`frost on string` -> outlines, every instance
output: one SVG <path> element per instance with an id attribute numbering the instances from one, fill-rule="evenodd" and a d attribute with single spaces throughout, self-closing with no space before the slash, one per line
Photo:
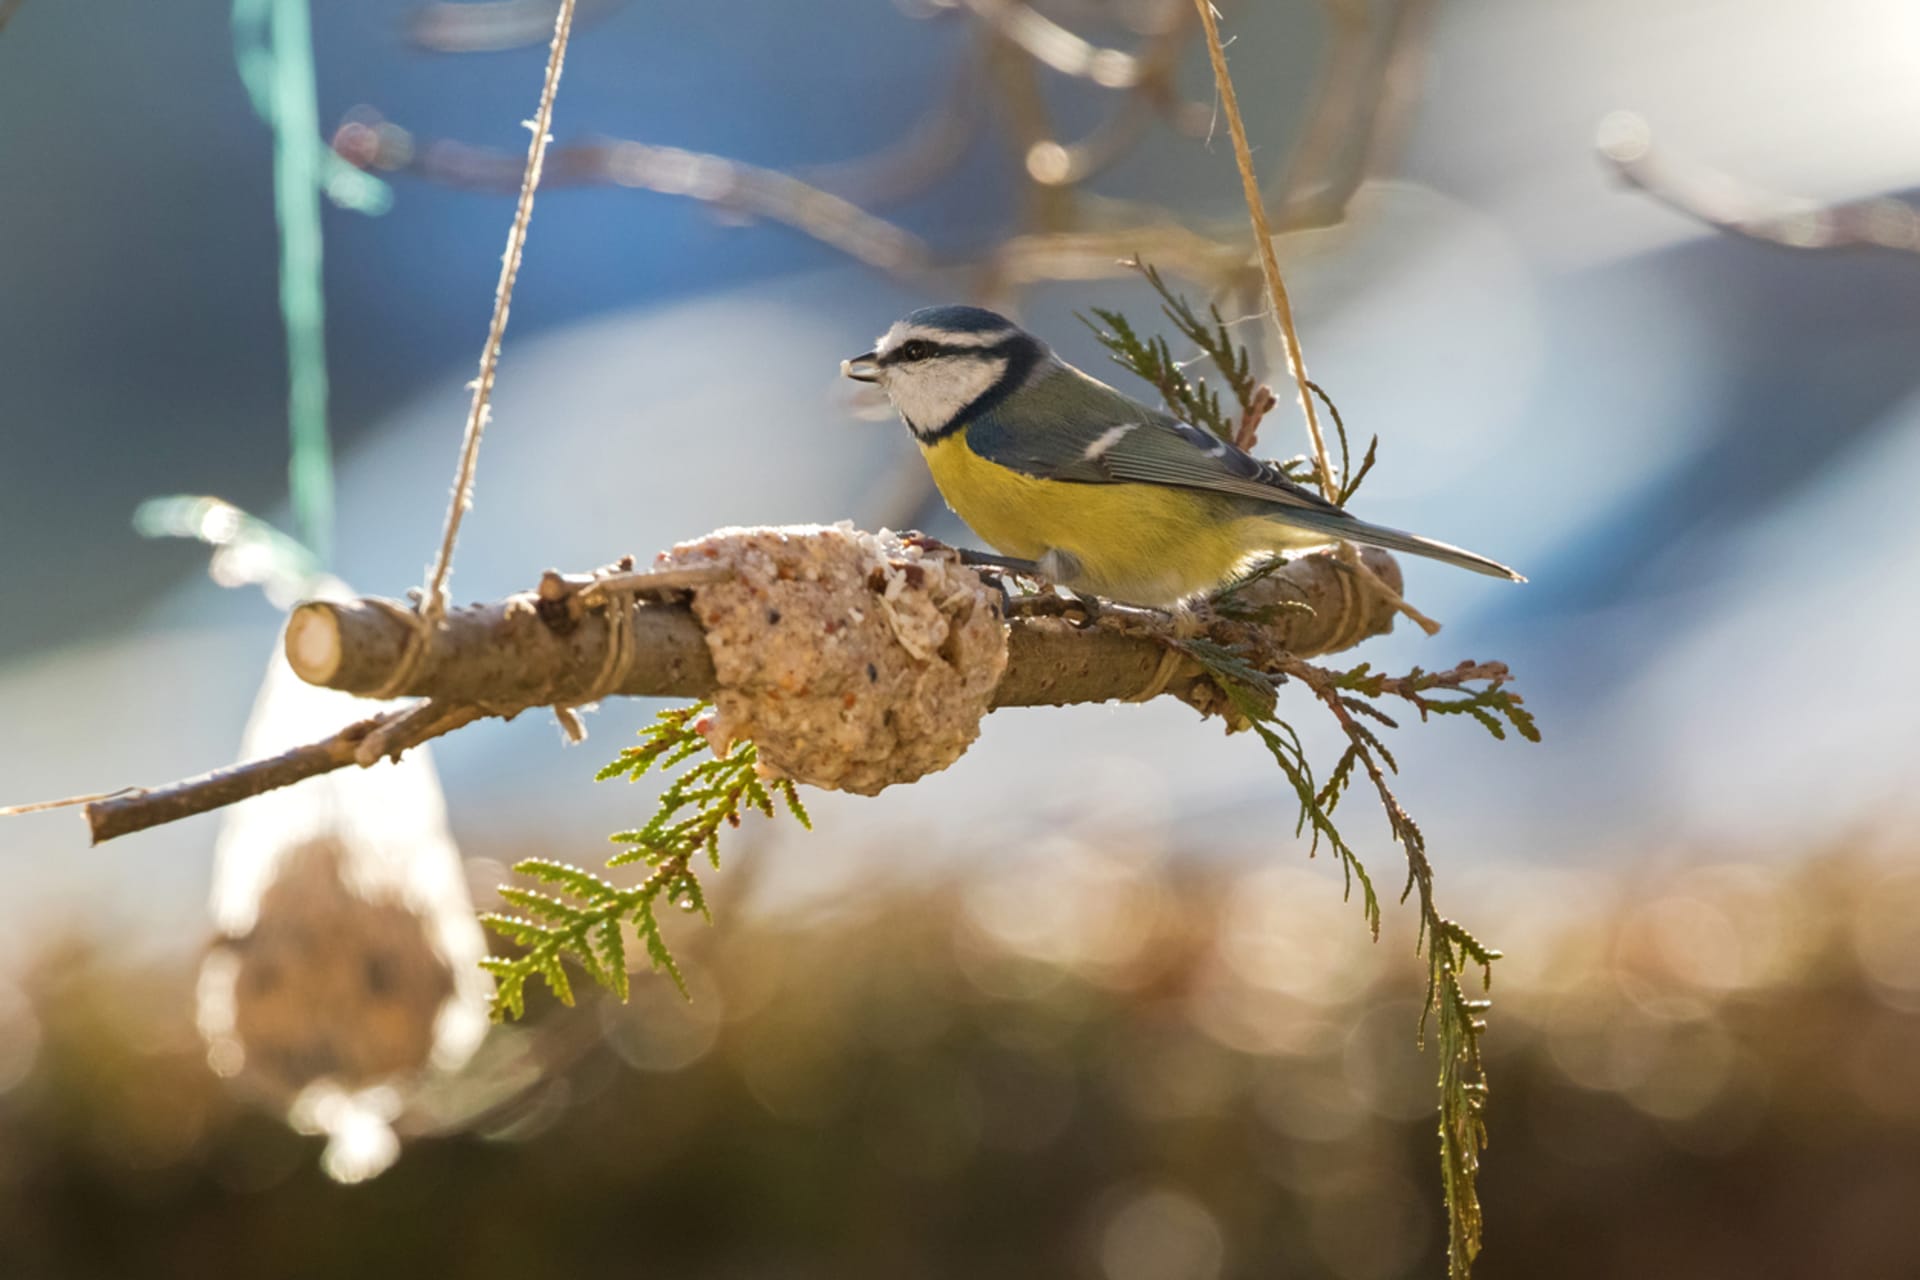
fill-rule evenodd
<path id="1" fill-rule="evenodd" d="M 216 845 L 212 908 L 218 933 L 198 982 L 198 1019 L 213 1068 L 304 1131 L 327 1135 L 323 1166 L 338 1181 L 357 1181 L 381 1173 L 399 1154 L 392 1124 L 421 1083 L 466 1064 L 485 1031 L 488 981 L 477 963 L 485 951 L 432 764 L 423 749 L 370 769 L 339 772 L 245 800 L 229 811 Z M 365 711 L 356 699 L 301 682 L 276 651 L 245 734 L 243 755 L 260 757 L 305 741 Z"/>
<path id="2" fill-rule="evenodd" d="M 818 787 L 867 794 L 947 768 L 972 744 L 1007 662 L 1007 631 L 997 594 L 949 550 L 906 542 L 890 532 L 869 533 L 841 525 L 721 529 L 661 555 L 660 567 L 725 566 L 728 579 L 694 589 L 693 611 L 702 625 L 716 672 L 714 746 L 723 751 L 733 741 L 752 740 L 765 771 Z"/>

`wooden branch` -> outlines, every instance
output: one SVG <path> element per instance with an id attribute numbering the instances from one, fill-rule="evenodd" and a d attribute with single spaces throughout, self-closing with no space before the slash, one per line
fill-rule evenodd
<path id="1" fill-rule="evenodd" d="M 683 601 L 636 599 L 622 592 L 682 590 L 711 575 L 710 570 L 674 570 L 593 578 L 548 573 L 536 590 L 449 610 L 424 638 L 418 659 L 407 658 L 408 642 L 419 622 L 412 610 L 391 600 L 302 603 L 290 616 L 283 645 L 294 672 L 317 685 L 363 696 L 383 689 L 411 662 L 398 694 L 421 700 L 350 725 L 328 738 L 260 761 L 237 764 L 158 788 L 130 790 L 90 799 L 84 809 L 95 843 L 217 808 L 350 765 L 369 765 L 484 717 L 510 717 L 536 705 L 565 708 L 604 694 L 694 698 L 712 695 L 717 680 L 701 626 Z M 1206 673 L 1188 658 L 1170 659 L 1167 637 L 1199 635 L 1280 661 L 1339 651 L 1392 628 L 1401 575 L 1391 555 L 1368 547 L 1363 562 L 1388 590 L 1372 589 L 1332 552 L 1302 557 L 1244 589 L 1232 607 L 1216 602 L 1198 605 L 1184 621 L 1137 610 L 1115 610 L 1086 626 L 1055 616 L 1015 618 L 1009 625 L 1009 663 L 992 701 L 995 708 L 1069 705 L 1172 695 L 1206 711 L 1220 705 Z M 610 670 L 611 610 L 631 610 L 632 642 Z"/>
<path id="2" fill-rule="evenodd" d="M 629 660 L 609 685 L 614 693 L 633 696 L 701 697 L 714 690 L 715 675 L 702 630 L 685 603 L 606 600 L 597 606 L 581 604 L 566 580 L 555 573 L 536 591 L 519 593 L 496 602 L 452 608 L 432 634 L 414 672 L 396 696 L 429 697 L 468 703 L 504 713 L 542 705 L 572 705 L 592 697 L 606 665 L 613 634 L 608 609 L 632 609 L 634 639 Z M 286 629 L 285 653 L 295 672 L 310 683 L 363 696 L 384 688 L 400 668 L 415 624 L 410 610 L 395 601 L 364 599 L 344 602 L 308 601 L 293 610 Z"/>
<path id="3" fill-rule="evenodd" d="M 625 696 L 703 697 L 713 693 L 715 675 L 700 626 L 684 603 L 666 601 L 622 601 L 595 594 L 594 580 L 550 574 L 539 590 L 450 610 L 397 695 L 477 705 L 499 714 L 542 705 L 568 705 L 592 696 L 596 687 Z M 995 707 L 1075 704 L 1130 699 L 1149 690 L 1166 649 L 1135 617 L 1086 628 L 1058 618 L 1020 618 L 1011 623 L 1009 666 L 994 696 Z M 411 611 L 393 600 L 311 601 L 294 609 L 286 631 L 286 655 L 296 674 L 317 685 L 363 696 L 385 687 L 399 669 L 413 625 Z M 1258 584 L 1260 602 L 1294 601 L 1262 628 L 1261 645 L 1303 658 L 1343 648 L 1391 628 L 1392 599 L 1355 590 L 1354 574 L 1329 553 L 1301 557 Z M 635 642 L 620 670 L 607 672 L 611 608 L 631 608 Z M 1401 582 L 1398 566 L 1387 553 L 1368 548 L 1364 560 L 1396 592 Z M 1195 616 L 1210 631 L 1246 626 L 1202 609 Z"/>

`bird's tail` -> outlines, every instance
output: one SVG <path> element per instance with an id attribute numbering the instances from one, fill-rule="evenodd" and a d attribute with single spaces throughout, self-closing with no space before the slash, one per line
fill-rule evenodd
<path id="1" fill-rule="evenodd" d="M 1525 583 L 1526 578 L 1512 568 L 1461 548 L 1402 531 L 1361 521 L 1344 514 L 1330 511 L 1324 514 L 1288 508 L 1284 516 L 1276 517 L 1277 522 L 1297 529 L 1302 526 L 1327 535 L 1329 540 L 1339 539 L 1426 557 L 1489 576 Z"/>

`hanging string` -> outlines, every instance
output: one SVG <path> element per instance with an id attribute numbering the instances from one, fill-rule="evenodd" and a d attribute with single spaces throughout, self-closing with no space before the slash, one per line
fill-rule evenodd
<path id="1" fill-rule="evenodd" d="M 561 76 L 576 0 L 562 0 L 556 15 L 554 34 L 536 115 L 528 124 L 532 136 L 513 221 L 510 227 L 490 325 L 473 390 L 453 491 L 441 545 L 427 582 L 420 612 L 431 625 L 444 615 L 446 605 L 446 585 L 462 519 L 471 504 L 475 470 L 483 432 L 489 417 L 492 391 L 516 278 L 521 262 L 536 191 L 550 137 L 554 101 Z"/>

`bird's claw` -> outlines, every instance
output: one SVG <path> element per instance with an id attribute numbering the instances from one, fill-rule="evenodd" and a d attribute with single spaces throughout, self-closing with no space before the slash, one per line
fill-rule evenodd
<path id="1" fill-rule="evenodd" d="M 1054 590 L 1062 599 L 1062 616 L 1078 629 L 1086 630 L 1094 628 L 1102 617 L 1109 613 L 1112 607 L 1098 597 L 1082 595 L 1054 586 Z"/>

